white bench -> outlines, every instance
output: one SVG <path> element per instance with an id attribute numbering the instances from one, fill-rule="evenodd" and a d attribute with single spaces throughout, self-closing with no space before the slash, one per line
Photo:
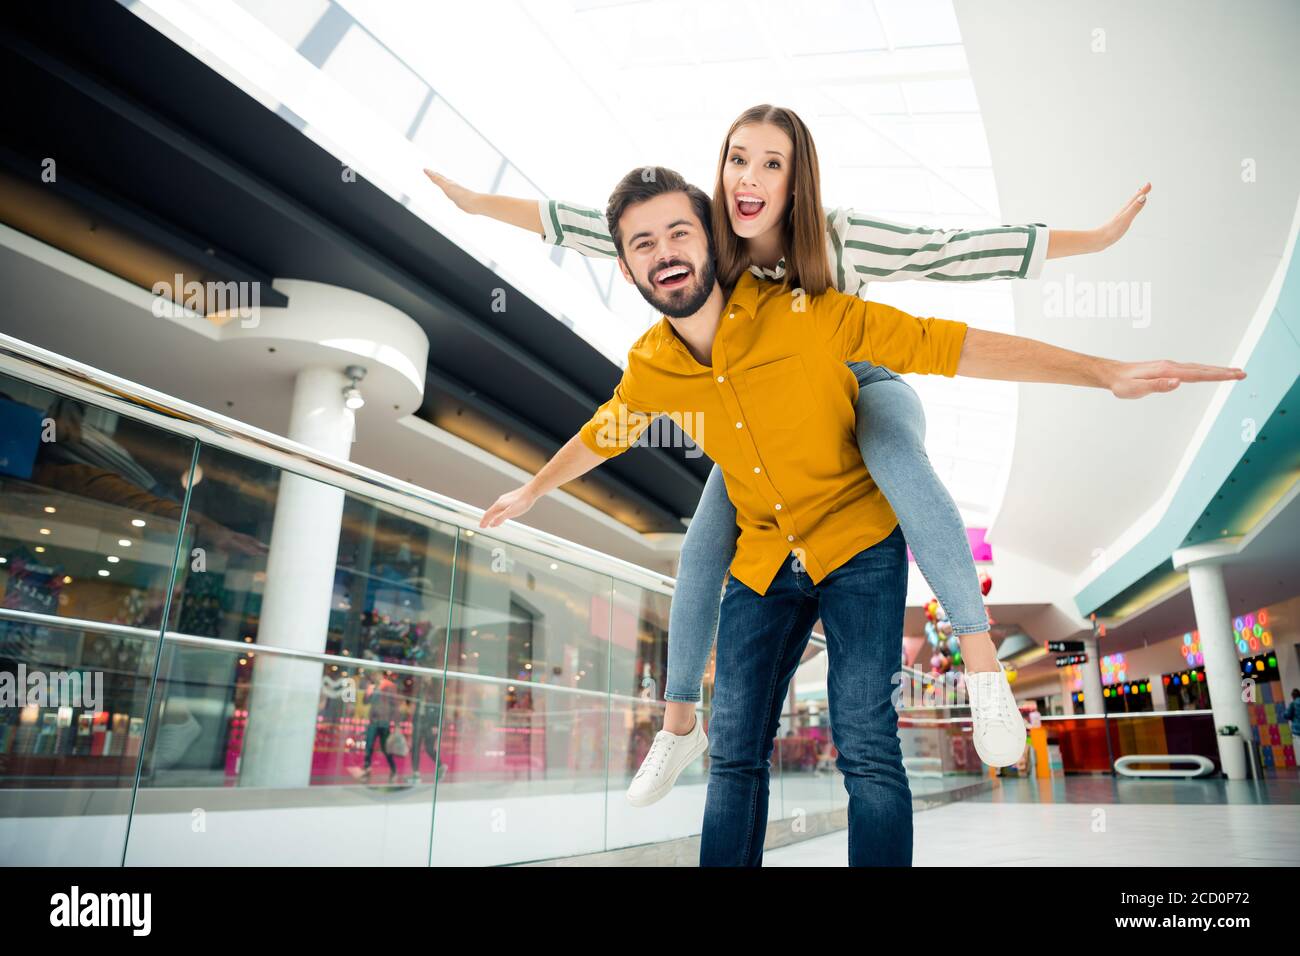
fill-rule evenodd
<path id="1" fill-rule="evenodd" d="M 1118 758 L 1114 763 L 1114 768 L 1117 774 L 1132 777 L 1177 777 L 1188 778 L 1201 776 L 1214 772 L 1214 763 L 1209 759 L 1200 755 L 1179 755 L 1153 754 L 1151 755 L 1128 755 Z M 1195 768 L 1175 769 L 1156 769 L 1138 770 L 1130 769 L 1132 765 L 1145 763 L 1172 764 L 1194 764 Z"/>

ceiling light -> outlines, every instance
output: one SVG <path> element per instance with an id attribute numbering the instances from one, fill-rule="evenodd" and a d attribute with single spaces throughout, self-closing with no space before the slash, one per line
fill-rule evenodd
<path id="1" fill-rule="evenodd" d="M 364 400 L 357 383 L 365 377 L 367 371 L 363 366 L 351 365 L 345 369 L 345 375 L 350 379 L 350 384 L 342 390 L 346 407 L 353 410 L 357 410 L 364 406 Z"/>

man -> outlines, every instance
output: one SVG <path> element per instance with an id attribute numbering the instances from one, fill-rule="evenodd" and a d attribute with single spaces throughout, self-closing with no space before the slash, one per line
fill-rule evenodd
<path id="1" fill-rule="evenodd" d="M 867 360 L 894 370 L 1107 387 L 1122 398 L 1170 390 L 1182 380 L 1215 381 L 1245 377 L 1239 370 L 1167 363 L 1119 364 L 1015 337 L 968 329 L 964 323 L 915 316 L 833 291 L 811 298 L 745 273 L 728 294 L 714 280 L 707 197 L 673 171 L 657 167 L 628 174 L 613 191 L 606 215 L 623 274 L 665 317 L 634 342 L 616 393 L 526 486 L 501 496 L 485 514 L 480 527 L 492 527 L 526 512 L 537 498 L 627 449 L 659 413 L 671 415 L 722 469 L 741 533 L 721 607 L 711 726 L 711 765 L 701 844 L 700 865 L 761 865 L 768 801 L 768 763 L 786 689 L 818 618 L 825 627 L 829 655 L 828 691 L 832 732 L 849 797 L 849 865 L 910 865 L 912 848 L 911 799 L 890 695 L 900 666 L 907 569 L 905 542 L 895 516 L 864 467 L 853 429 L 857 383 L 844 363 Z"/>

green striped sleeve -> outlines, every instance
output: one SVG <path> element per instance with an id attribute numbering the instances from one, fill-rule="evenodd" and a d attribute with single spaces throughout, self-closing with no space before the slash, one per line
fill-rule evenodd
<path id="1" fill-rule="evenodd" d="M 833 246 L 838 241 L 841 263 L 850 276 L 845 291 L 853 291 L 864 281 L 878 280 L 924 279 L 938 281 L 977 281 L 1005 278 L 1038 278 L 1045 259 L 1048 231 L 1044 224 L 1013 225 L 979 229 L 938 229 L 903 225 L 849 211 L 836 217 L 832 235 Z"/>
<path id="2" fill-rule="evenodd" d="M 616 258 L 616 252 L 606 224 L 604 215 L 597 209 L 554 200 L 541 199 L 539 203 L 539 213 L 543 228 L 543 238 L 547 243 L 573 249 L 583 255 L 596 258 Z"/>

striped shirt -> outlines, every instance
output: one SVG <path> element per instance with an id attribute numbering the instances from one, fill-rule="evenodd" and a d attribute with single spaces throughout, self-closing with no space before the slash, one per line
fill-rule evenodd
<path id="1" fill-rule="evenodd" d="M 842 207 L 827 213 L 827 243 L 836 289 L 864 298 L 869 282 L 920 279 L 940 281 L 974 281 L 1005 278 L 1039 278 L 1046 256 L 1049 229 L 1042 223 L 975 229 L 936 229 L 896 224 Z M 554 200 L 541 199 L 538 205 L 546 242 L 600 258 L 616 258 L 616 251 L 602 210 Z M 781 280 L 785 272 L 784 258 L 772 269 L 751 265 L 750 272 L 760 279 Z"/>

